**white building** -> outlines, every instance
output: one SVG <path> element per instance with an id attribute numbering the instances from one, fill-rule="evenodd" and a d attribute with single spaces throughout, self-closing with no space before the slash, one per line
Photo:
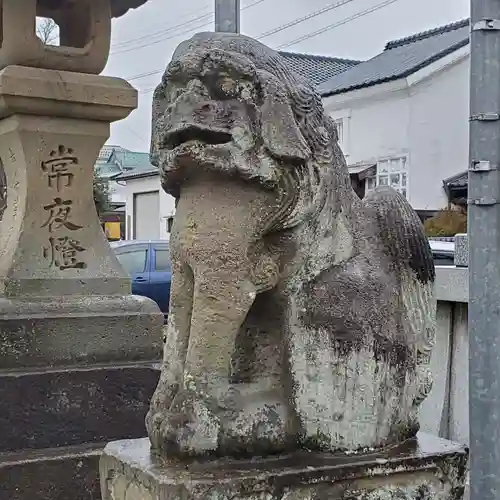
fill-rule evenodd
<path id="1" fill-rule="evenodd" d="M 152 165 L 149 171 L 139 171 L 122 174 L 119 179 L 119 183 L 124 183 L 124 191 L 126 214 L 126 239 L 149 240 L 168 239 L 175 212 L 175 198 L 165 193 L 161 187 L 159 173 Z"/>
<path id="2" fill-rule="evenodd" d="M 469 21 L 466 20 L 388 43 L 382 53 L 339 74 L 319 86 L 325 109 L 337 122 L 341 144 L 347 159 L 354 185 L 360 195 L 377 185 L 390 184 L 405 194 L 414 208 L 424 215 L 445 207 L 448 201 L 444 181 L 467 171 L 468 157 L 469 89 Z"/>
<path id="3" fill-rule="evenodd" d="M 95 165 L 95 170 L 99 177 L 108 180 L 109 191 L 112 204 L 120 204 L 126 202 L 127 191 L 124 183 L 116 180 L 118 176 L 124 175 L 131 172 L 142 172 L 151 170 L 153 168 L 149 161 L 149 153 L 135 152 L 126 149 L 120 146 L 106 145 L 101 149 Z"/>

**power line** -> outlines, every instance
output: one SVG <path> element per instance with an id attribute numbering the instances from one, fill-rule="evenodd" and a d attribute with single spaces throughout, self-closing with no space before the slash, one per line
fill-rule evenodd
<path id="1" fill-rule="evenodd" d="M 295 44 L 309 39 L 331 30 L 337 27 L 348 23 L 354 20 L 379 10 L 398 1 L 399 0 L 387 0 L 370 8 L 348 17 L 338 22 L 302 36 L 278 47 L 277 50 L 283 49 Z M 287 28 L 301 23 L 316 16 L 319 10 L 308 15 L 276 28 L 275 29 L 260 35 L 260 38 L 270 35 Z M 127 80 L 131 80 L 160 73 L 164 70 L 156 70 L 139 75 L 135 75 Z M 335 5 L 339 7 L 354 0 L 341 0 L 340 2 L 327 6 L 320 10 L 326 9 L 330 10 L 336 7 L 332 6 Z M 138 93 L 144 95 L 154 91 L 156 86 L 145 89 L 141 90 Z"/>
<path id="2" fill-rule="evenodd" d="M 197 30 L 203 27 L 211 25 L 214 18 L 214 12 L 208 15 L 211 20 L 208 22 L 198 25 L 182 32 L 165 37 L 160 38 L 152 42 L 145 43 L 137 46 L 128 48 L 110 53 L 110 55 L 116 55 L 138 50 L 142 48 L 148 47 L 156 44 L 161 43 L 170 39 L 179 37 L 185 34 L 191 33 L 192 31 Z M 267 0 L 257 0 L 247 6 L 243 6 L 241 10 L 245 10 L 252 7 L 253 7 Z M 199 19 L 207 16 L 201 16 Z M 194 22 L 196 19 L 190 21 Z"/>
<path id="3" fill-rule="evenodd" d="M 341 1 L 328 5 L 320 9 L 305 16 L 296 19 L 288 23 L 279 26 L 275 28 L 260 34 L 256 39 L 260 40 L 267 37 L 302 23 L 306 21 L 314 18 L 324 13 L 335 9 L 352 2 L 353 0 L 341 0 Z"/>
<path id="4" fill-rule="evenodd" d="M 152 38 L 160 35 L 164 35 L 173 31 L 179 28 L 184 27 L 197 21 L 208 21 L 214 16 L 213 12 L 211 13 L 196 17 L 182 23 L 175 25 L 163 30 L 148 34 L 137 38 L 128 40 L 112 46 L 112 48 L 116 48 L 125 45 L 129 45 L 133 43 L 151 39 Z M 145 46 L 152 45 L 153 43 L 142 45 Z M 131 48 L 123 51 L 124 52 L 135 48 Z M 112 52 L 113 53 L 121 53 L 122 51 Z M 208 22 L 201 25 L 204 26 L 208 24 Z M 159 41 L 163 41 L 163 38 Z"/>
<path id="5" fill-rule="evenodd" d="M 145 35 L 120 42 L 113 44 L 111 48 L 116 48 L 120 47 L 144 40 L 173 31 L 178 28 L 180 28 L 199 20 L 206 19 L 210 18 L 213 14 L 213 12 L 209 12 L 203 15 L 199 15 L 186 21 L 163 29 L 152 33 L 148 33 Z M 193 14 L 199 14 L 199 10 L 197 11 L 193 11 L 187 14 L 180 16 L 181 18 L 189 16 Z M 202 10 L 211 10 L 206 8 Z"/>
<path id="6" fill-rule="evenodd" d="M 337 2 L 326 6 L 318 10 L 296 19 L 288 23 L 279 26 L 261 34 L 255 39 L 260 40 L 271 35 L 282 31 L 316 17 L 324 13 L 335 9 L 352 2 L 353 0 L 341 0 Z M 131 76 L 126 80 L 130 81 L 158 74 L 164 71 L 162 69 L 159 69 Z M 148 89 L 149 93 L 152 89 Z"/>
<path id="7" fill-rule="evenodd" d="M 302 36 L 278 47 L 277 50 L 283 49 L 295 44 L 317 36 L 333 29 L 337 27 L 348 23 L 354 20 L 379 10 L 400 0 L 385 0 L 385 1 L 370 8 L 350 16 L 338 22 Z M 140 94 L 147 94 L 153 92 L 156 86 L 148 88 L 139 91 Z M 162 72 L 164 70 L 156 70 L 144 75 L 144 76 L 148 76 Z M 140 75 L 136 75 L 135 78 L 140 77 Z M 134 77 L 127 79 L 129 80 L 134 79 Z"/>
<path id="8" fill-rule="evenodd" d="M 122 123 L 121 121 L 121 126 L 122 126 L 131 133 L 142 141 L 147 141 L 147 139 L 141 134 L 140 134 L 133 129 L 127 124 L 123 121 Z"/>
<path id="9" fill-rule="evenodd" d="M 165 37 L 159 39 L 152 42 L 144 43 L 144 44 L 127 48 L 110 53 L 110 55 L 117 55 L 130 52 L 161 43 L 174 38 L 177 38 L 183 35 L 190 33 L 195 30 L 197 30 L 206 26 L 210 26 L 214 15 L 210 13 L 211 21 L 209 22 L 194 26 L 187 30 Z M 265 1 L 261 0 L 259 1 Z"/>
<path id="10" fill-rule="evenodd" d="M 387 0 L 383 2 L 363 11 L 348 17 L 336 23 L 332 24 L 313 32 L 304 35 L 278 47 L 277 50 L 287 48 L 298 43 L 309 39 L 317 36 L 337 27 L 364 16 L 368 14 L 372 13 L 398 1 L 399 0 Z"/>

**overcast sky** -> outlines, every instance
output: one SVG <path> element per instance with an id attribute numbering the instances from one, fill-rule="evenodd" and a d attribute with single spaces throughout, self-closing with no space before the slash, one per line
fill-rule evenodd
<path id="1" fill-rule="evenodd" d="M 241 27 L 242 33 L 256 38 L 328 6 L 342 5 L 324 12 L 320 15 L 262 38 L 263 42 L 272 47 L 290 51 L 355 59 L 368 59 L 380 52 L 388 40 L 406 36 L 464 18 L 469 16 L 469 0 L 242 0 Z M 146 5 L 114 21 L 111 56 L 104 74 L 127 78 L 139 90 L 139 107 L 130 117 L 112 126 L 112 134 L 108 144 L 118 145 L 134 151 L 148 151 L 149 147 L 152 90 L 157 84 L 176 46 L 197 31 L 211 31 L 213 27 L 213 0 L 150 0 Z M 317 31 L 325 31 L 314 36 Z"/>

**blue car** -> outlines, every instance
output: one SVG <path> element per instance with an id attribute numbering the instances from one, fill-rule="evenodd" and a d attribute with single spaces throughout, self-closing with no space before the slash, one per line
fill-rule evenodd
<path id="1" fill-rule="evenodd" d="M 132 294 L 147 297 L 155 301 L 164 315 L 168 315 L 172 271 L 168 241 L 164 240 L 150 241 L 131 240 L 111 242 L 111 246 L 123 267 L 129 274 L 132 280 Z"/>

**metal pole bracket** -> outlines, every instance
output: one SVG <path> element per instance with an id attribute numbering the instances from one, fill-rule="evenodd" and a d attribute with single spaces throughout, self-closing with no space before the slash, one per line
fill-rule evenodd
<path id="1" fill-rule="evenodd" d="M 474 160 L 473 162 L 472 160 L 470 167 L 469 166 L 469 171 L 474 173 L 481 172 L 487 172 L 495 170 L 498 170 L 498 165 L 494 164 L 487 160 Z"/>
<path id="2" fill-rule="evenodd" d="M 475 114 L 471 115 L 469 119 L 471 121 L 495 121 L 500 120 L 500 115 L 499 113 L 491 112 L 486 112 L 488 113 L 483 113 Z"/>
<path id="3" fill-rule="evenodd" d="M 473 199 L 468 199 L 467 202 L 468 205 L 483 206 L 494 206 L 500 204 L 500 199 L 482 197 L 481 198 Z"/>
<path id="4" fill-rule="evenodd" d="M 472 31 L 499 31 L 500 29 L 500 19 L 484 19 L 475 23 L 472 27 Z"/>

